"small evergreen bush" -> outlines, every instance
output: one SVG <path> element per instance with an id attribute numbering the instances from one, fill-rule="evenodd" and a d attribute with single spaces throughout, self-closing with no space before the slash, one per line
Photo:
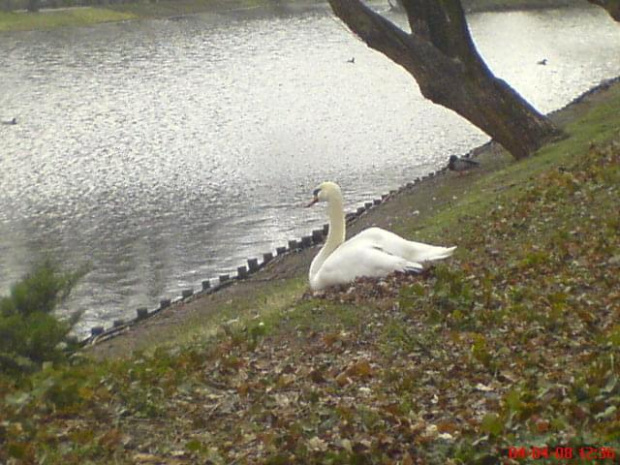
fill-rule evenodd
<path id="1" fill-rule="evenodd" d="M 65 340 L 68 333 L 82 314 L 76 313 L 66 320 L 59 320 L 52 311 L 67 297 L 78 280 L 88 271 L 84 268 L 72 273 L 58 271 L 58 267 L 50 260 L 46 260 L 39 264 L 19 282 L 12 287 L 10 295 L 0 299 L 0 370 L 8 372 L 22 372 L 33 371 L 40 367 L 43 362 L 60 362 L 68 355 L 61 343 Z"/>

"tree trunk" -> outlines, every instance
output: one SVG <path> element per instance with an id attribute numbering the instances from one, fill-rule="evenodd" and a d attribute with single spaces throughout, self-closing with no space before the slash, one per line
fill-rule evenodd
<path id="1" fill-rule="evenodd" d="M 600 6 L 606 10 L 615 21 L 620 22 L 620 0 L 587 0 L 591 3 Z"/>
<path id="2" fill-rule="evenodd" d="M 537 111 L 504 81 L 495 77 L 478 53 L 469 32 L 460 0 L 401 0 L 413 33 L 405 32 L 358 0 L 329 0 L 334 13 L 357 35 L 370 47 L 382 53 L 405 69 L 416 79 L 423 95 L 432 101 L 454 111 L 482 130 L 503 146 L 517 159 L 525 158 L 549 141 L 557 138 L 562 134 L 546 117 Z"/>

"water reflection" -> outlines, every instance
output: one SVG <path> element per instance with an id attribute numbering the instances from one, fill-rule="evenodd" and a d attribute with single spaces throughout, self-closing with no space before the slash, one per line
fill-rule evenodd
<path id="1" fill-rule="evenodd" d="M 87 308 L 81 330 L 100 322 L 133 315 L 137 306 L 152 306 L 162 297 L 179 295 L 182 288 L 199 286 L 200 280 L 233 270 L 247 258 L 275 248 L 323 223 L 323 211 L 299 209 L 316 183 L 329 178 L 342 184 L 351 207 L 445 163 L 449 153 L 463 153 L 486 138 L 455 115 L 422 99 L 412 78 L 381 55 L 370 50 L 339 24 L 324 7 L 308 11 L 196 16 L 184 19 L 101 25 L 95 28 L 0 35 L 0 118 L 18 117 L 20 125 L 0 127 L 0 291 L 5 291 L 38 257 L 49 253 L 74 266 L 90 261 L 94 268 L 73 295 L 72 308 Z M 620 72 L 620 31 L 601 9 L 571 10 L 471 15 L 472 33 L 490 67 L 545 112 L 561 106 L 588 87 Z M 548 66 L 535 65 L 543 56 L 549 59 Z"/>

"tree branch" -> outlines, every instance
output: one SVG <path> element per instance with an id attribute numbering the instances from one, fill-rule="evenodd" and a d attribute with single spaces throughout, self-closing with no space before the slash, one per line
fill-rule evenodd
<path id="1" fill-rule="evenodd" d="M 349 28 L 352 32 L 358 36 L 370 47 L 382 53 L 392 60 L 406 69 L 418 82 L 422 88 L 424 81 L 428 81 L 430 76 L 434 76 L 439 68 L 445 74 L 462 74 L 463 68 L 460 63 L 445 55 L 429 41 L 424 38 L 424 34 L 409 34 L 358 0 L 329 0 L 332 10 Z M 434 74 L 430 72 L 431 64 L 434 69 Z"/>
<path id="2" fill-rule="evenodd" d="M 469 30 L 463 8 L 460 0 L 403 0 L 403 7 L 406 12 L 413 35 L 428 41 L 442 53 L 448 57 L 458 59 L 466 66 L 472 63 L 473 58 L 476 62 L 472 70 L 478 70 L 480 65 L 486 68 L 484 62 L 478 54 Z"/>
<path id="3" fill-rule="evenodd" d="M 460 0 L 402 0 L 411 27 L 412 33 L 406 32 L 358 0 L 328 0 L 335 15 L 370 47 L 380 52 L 402 67 L 415 78 L 424 97 L 459 114 L 497 140 L 517 158 L 527 157 L 551 137 L 557 137 L 558 131 L 552 123 L 537 111 L 505 82 L 495 77 L 477 51 L 470 34 Z"/>

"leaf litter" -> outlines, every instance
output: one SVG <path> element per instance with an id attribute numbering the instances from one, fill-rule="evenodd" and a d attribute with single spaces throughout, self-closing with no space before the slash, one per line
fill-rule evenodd
<path id="1" fill-rule="evenodd" d="M 570 165 L 548 169 L 504 198 L 490 211 L 460 221 L 460 228 L 446 229 L 446 238 L 460 245 L 455 259 L 430 268 L 422 275 L 395 274 L 381 280 L 361 279 L 346 287 L 301 296 L 297 303 L 269 321 L 252 321 L 224 328 L 216 338 L 173 349 L 157 349 L 152 355 L 98 365 L 79 360 L 71 367 L 50 368 L 25 380 L 0 379 L 0 463 L 135 463 L 139 464 L 230 463 L 310 464 L 367 463 L 379 464 L 490 463 L 527 463 L 508 458 L 509 447 L 542 445 L 614 447 L 620 455 L 619 369 L 620 325 L 620 233 L 620 144 L 617 140 L 602 146 L 595 145 Z"/>

